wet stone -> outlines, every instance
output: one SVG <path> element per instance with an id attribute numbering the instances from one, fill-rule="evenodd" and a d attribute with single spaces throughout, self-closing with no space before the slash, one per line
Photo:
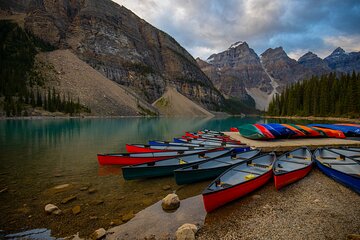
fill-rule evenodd
<path id="1" fill-rule="evenodd" d="M 99 205 L 104 203 L 104 200 L 95 200 L 90 203 L 92 205 Z"/>
<path id="2" fill-rule="evenodd" d="M 77 199 L 77 196 L 75 195 L 68 197 L 62 200 L 61 203 L 64 204 L 65 204 L 74 200 Z"/>
<path id="3" fill-rule="evenodd" d="M 162 188 L 164 191 L 172 189 L 171 188 L 171 186 L 169 185 L 164 185 Z"/>
<path id="4" fill-rule="evenodd" d="M 80 191 L 85 191 L 89 189 L 90 188 L 86 186 L 81 188 L 80 187 Z"/>
<path id="5" fill-rule="evenodd" d="M 81 207 L 78 205 L 72 208 L 72 213 L 75 215 L 79 214 L 81 211 Z"/>
<path id="6" fill-rule="evenodd" d="M 94 232 L 92 235 L 92 239 L 96 239 L 94 240 L 102 238 L 106 235 L 106 230 L 103 228 L 99 228 L 101 229 L 98 229 L 95 231 Z"/>
<path id="7" fill-rule="evenodd" d="M 91 188 L 88 190 L 89 195 L 90 194 L 92 194 L 97 192 L 97 189 Z"/>

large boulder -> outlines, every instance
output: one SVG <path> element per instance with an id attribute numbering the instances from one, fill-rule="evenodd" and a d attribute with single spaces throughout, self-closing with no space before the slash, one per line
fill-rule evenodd
<path id="1" fill-rule="evenodd" d="M 198 230 L 197 226 L 193 224 L 188 224 L 188 223 L 186 224 L 182 224 L 184 225 L 180 226 L 176 232 L 176 239 L 179 240 L 195 240 L 195 235 Z"/>
<path id="2" fill-rule="evenodd" d="M 172 210 L 177 209 L 180 205 L 180 201 L 178 195 L 171 193 L 172 194 L 168 194 L 165 198 L 162 199 L 162 208 L 165 210 Z"/>

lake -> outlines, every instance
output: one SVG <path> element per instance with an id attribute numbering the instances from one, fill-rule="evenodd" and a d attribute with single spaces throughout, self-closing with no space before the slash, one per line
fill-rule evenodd
<path id="1" fill-rule="evenodd" d="M 53 236 L 64 237 L 80 232 L 80 236 L 86 236 L 101 227 L 108 228 L 112 225 L 119 225 L 141 210 L 157 202 L 169 193 L 176 191 L 181 200 L 201 194 L 202 190 L 208 185 L 210 181 L 184 186 L 177 186 L 174 180 L 170 177 L 157 179 L 126 181 L 121 177 L 121 167 L 102 167 L 97 164 L 96 153 L 124 152 L 126 143 L 145 143 L 150 140 L 170 140 L 174 137 L 180 136 L 186 131 L 196 131 L 200 129 L 209 129 L 221 131 L 228 131 L 230 127 L 237 126 L 244 123 L 262 123 L 268 121 L 259 117 L 247 118 L 230 117 L 209 119 L 193 118 L 109 118 L 13 120 L 0 120 L 0 211 L 1 215 L 0 226 L 1 235 L 40 228 L 51 229 Z M 44 206 L 49 203 L 54 203 L 64 212 L 61 216 L 45 215 Z M 75 216 L 72 212 L 72 207 L 81 206 L 81 212 Z M 67 199 L 68 203 L 60 203 Z M 54 187 L 64 185 L 58 189 Z M 281 120 L 270 120 L 273 122 Z"/>

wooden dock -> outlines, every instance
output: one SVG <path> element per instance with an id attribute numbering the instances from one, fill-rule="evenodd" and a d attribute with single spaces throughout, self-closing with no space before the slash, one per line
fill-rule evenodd
<path id="1" fill-rule="evenodd" d="M 233 139 L 241 141 L 241 142 L 250 146 L 261 150 L 265 152 L 275 151 L 278 152 L 282 152 L 289 151 L 295 148 L 299 147 L 306 146 L 313 150 L 319 147 L 336 147 L 345 146 L 360 147 L 360 138 L 356 139 L 349 139 L 327 138 L 309 138 L 287 139 L 277 139 L 266 141 L 268 140 L 253 140 L 245 138 L 237 132 L 223 132 L 227 135 Z"/>

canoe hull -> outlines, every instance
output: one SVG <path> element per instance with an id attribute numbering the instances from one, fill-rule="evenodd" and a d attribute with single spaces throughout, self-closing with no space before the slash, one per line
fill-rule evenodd
<path id="1" fill-rule="evenodd" d="M 206 180 L 210 179 L 214 179 L 220 175 L 226 170 L 231 167 L 232 167 L 232 165 L 228 165 L 220 168 L 206 169 L 201 169 L 190 171 L 174 171 L 174 175 L 176 183 L 179 185 L 188 184 L 192 183 Z"/>
<path id="2" fill-rule="evenodd" d="M 272 175 L 272 171 L 268 171 L 268 172 L 254 179 L 232 187 L 224 189 L 220 191 L 212 192 L 203 194 L 203 201 L 205 209 L 208 213 L 216 209 L 221 206 L 245 195 L 253 191 L 262 186 L 271 179 Z"/>
<path id="3" fill-rule="evenodd" d="M 323 173 L 332 178 L 336 181 L 351 189 L 359 194 L 360 194 L 360 178 L 356 177 L 354 177 L 331 168 L 325 166 L 318 161 L 316 159 L 316 164 L 317 166 Z"/>
<path id="4" fill-rule="evenodd" d="M 310 165 L 304 168 L 300 169 L 290 172 L 278 175 L 274 174 L 274 179 L 275 187 L 278 191 L 279 190 L 284 187 L 305 177 L 311 170 L 312 168 L 312 164 L 310 164 Z"/>
<path id="5" fill-rule="evenodd" d="M 183 167 L 191 165 L 189 164 L 184 164 L 182 165 L 159 166 L 155 167 L 141 167 L 131 168 L 133 167 L 122 168 L 123 176 L 125 180 L 134 180 L 138 179 L 151 178 L 169 176 L 173 175 L 173 171 L 177 169 Z"/>
<path id="6" fill-rule="evenodd" d="M 175 156 L 171 156 L 151 157 L 137 157 L 117 156 L 113 156 L 98 154 L 97 158 L 100 165 L 132 165 L 146 163 L 172 158 Z"/>

